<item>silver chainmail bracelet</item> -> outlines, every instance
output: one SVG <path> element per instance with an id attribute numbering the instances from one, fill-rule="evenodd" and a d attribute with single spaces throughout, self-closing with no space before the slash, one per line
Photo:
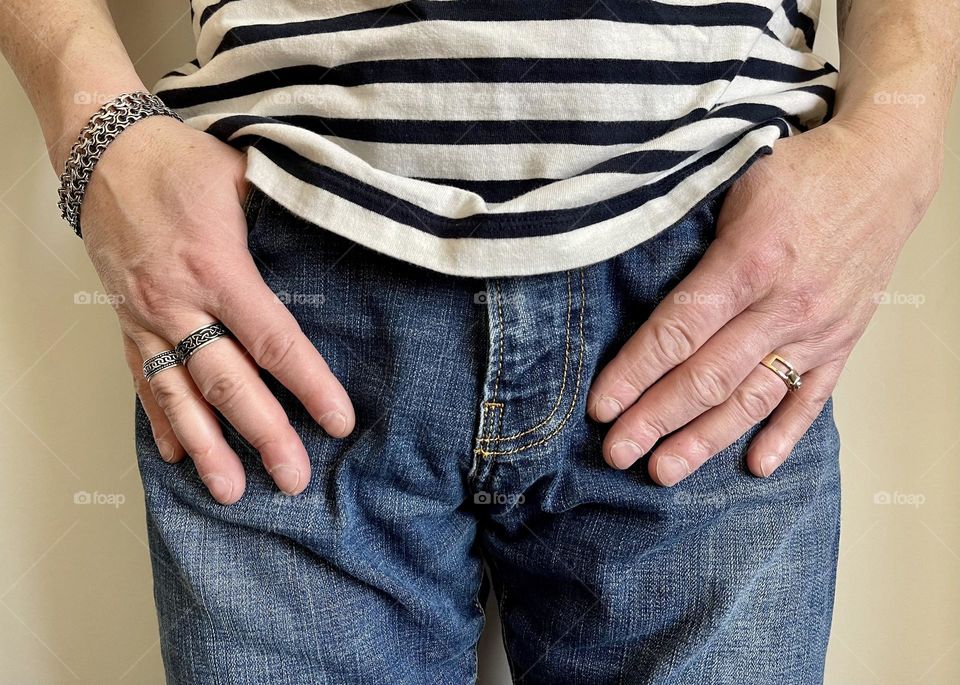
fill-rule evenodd
<path id="1" fill-rule="evenodd" d="M 137 121 L 155 115 L 170 116 L 178 120 L 183 120 L 157 96 L 143 91 L 121 94 L 102 106 L 89 120 L 71 150 L 60 178 L 59 198 L 58 205 L 64 218 L 78 236 L 82 237 L 80 223 L 81 204 L 94 167 L 107 147 L 123 131 Z"/>

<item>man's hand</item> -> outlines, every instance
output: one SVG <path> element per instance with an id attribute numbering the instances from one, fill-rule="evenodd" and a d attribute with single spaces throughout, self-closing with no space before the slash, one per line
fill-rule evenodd
<path id="1" fill-rule="evenodd" d="M 753 440 L 746 457 L 749 468 L 756 476 L 769 476 L 785 459 L 819 413 L 833 389 L 850 352 L 865 329 L 890 278 L 899 251 L 924 212 L 938 184 L 942 155 L 938 137 L 888 133 L 912 129 L 889 122 L 836 120 L 813 130 L 778 142 L 772 155 L 759 161 L 730 189 L 719 217 L 716 238 L 696 268 L 672 291 L 593 383 L 589 404 L 590 415 L 602 422 L 615 421 L 602 445 L 605 459 L 615 468 L 628 468 L 664 437 L 650 458 L 648 468 L 656 482 L 667 486 L 677 483 L 770 414 L 772 418 Z M 803 375 L 802 389 L 787 396 L 786 383 L 758 362 L 775 350 Z"/>
<path id="2" fill-rule="evenodd" d="M 262 368 L 284 383 L 331 436 L 342 437 L 352 432 L 354 413 L 347 394 L 289 312 L 262 279 L 247 248 L 247 228 L 240 204 L 248 185 L 244 179 L 245 155 L 218 140 L 167 117 L 151 117 L 124 131 L 106 151 L 94 171 L 83 205 L 81 218 L 85 244 L 107 292 L 116 298 L 128 365 L 163 459 L 172 462 L 191 456 L 201 478 L 218 501 L 229 505 L 240 498 L 246 486 L 242 464 L 223 436 L 214 408 L 256 449 L 279 488 L 290 495 L 301 492 L 310 480 L 310 464 L 304 447 L 282 407 L 258 375 Z M 160 372 L 147 384 L 140 369 L 144 359 L 170 348 L 193 330 L 212 321 L 223 321 L 237 339 L 221 339 L 197 351 L 187 364 Z"/>

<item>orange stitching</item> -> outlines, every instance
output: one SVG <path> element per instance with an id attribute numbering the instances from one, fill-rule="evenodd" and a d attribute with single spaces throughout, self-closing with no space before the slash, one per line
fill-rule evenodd
<path id="1" fill-rule="evenodd" d="M 547 416 L 534 426 L 510 436 L 500 436 L 480 438 L 478 442 L 500 442 L 517 439 L 536 431 L 548 423 L 556 413 L 561 405 L 567 381 L 570 350 L 570 340 L 572 309 L 572 289 L 570 272 L 567 272 L 567 312 L 565 342 L 565 353 L 561 384 L 555 401 L 551 410 Z"/>
<path id="2" fill-rule="evenodd" d="M 510 450 L 496 451 L 488 451 L 477 447 L 476 451 L 485 457 L 516 454 L 547 443 L 557 435 L 572 415 L 578 398 L 581 384 L 583 362 L 585 357 L 584 318 L 585 304 L 585 281 L 583 269 L 580 269 L 581 305 L 579 320 L 580 350 L 576 383 L 570 408 L 557 426 L 548 434 L 539 440 Z"/>

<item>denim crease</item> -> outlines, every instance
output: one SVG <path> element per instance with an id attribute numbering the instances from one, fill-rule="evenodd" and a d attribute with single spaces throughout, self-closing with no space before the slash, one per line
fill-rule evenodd
<path id="1" fill-rule="evenodd" d="M 224 508 L 209 496 L 189 459 L 171 466 L 159 458 L 143 408 L 137 405 L 136 429 L 164 666 L 168 683 L 453 685 L 477 680 L 477 648 L 488 590 L 496 593 L 511 672 L 515 683 L 808 685 L 821 682 L 833 603 L 839 531 L 839 440 L 829 402 L 783 466 L 769 479 L 754 478 L 745 467 L 746 448 L 760 423 L 673 489 L 656 486 L 646 472 L 646 458 L 624 472 L 606 466 L 600 452 L 606 428 L 586 417 L 590 381 L 697 262 L 712 241 L 722 196 L 705 201 L 678 224 L 618 257 L 578 269 L 535 276 L 482 279 L 446 276 L 368 250 L 292 215 L 254 186 L 244 203 L 250 251 L 266 283 L 280 296 L 354 400 L 358 428 L 343 440 L 328 438 L 291 393 L 267 374 L 262 375 L 307 447 L 313 479 L 303 494 L 291 498 L 277 491 L 253 449 L 225 423 L 225 435 L 247 469 L 247 491 L 237 504 Z"/>

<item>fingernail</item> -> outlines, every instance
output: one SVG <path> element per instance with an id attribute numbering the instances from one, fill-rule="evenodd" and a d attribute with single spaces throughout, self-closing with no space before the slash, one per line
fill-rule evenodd
<path id="1" fill-rule="evenodd" d="M 767 455 L 762 458 L 760 462 L 760 469 L 763 477 L 768 477 L 777 469 L 780 464 L 780 459 L 778 455 Z"/>
<path id="2" fill-rule="evenodd" d="M 617 442 L 611 447 L 610 454 L 611 461 L 616 468 L 623 469 L 628 468 L 644 454 L 643 450 L 634 442 L 630 440 L 622 440 Z"/>
<path id="3" fill-rule="evenodd" d="M 346 417 L 339 411 L 332 411 L 321 416 L 319 422 L 328 433 L 334 436 L 341 436 L 346 433 L 347 423 Z"/>
<path id="4" fill-rule="evenodd" d="M 292 466 L 280 464 L 268 472 L 274 480 L 281 491 L 288 495 L 293 495 L 297 493 L 301 478 L 300 471 Z"/>
<path id="5" fill-rule="evenodd" d="M 158 440 L 156 442 L 161 458 L 166 462 L 170 463 L 174 460 L 176 453 L 175 446 L 168 441 Z"/>
<path id="6" fill-rule="evenodd" d="M 674 485 L 689 475 L 689 469 L 686 461 L 676 456 L 669 455 L 658 457 L 656 468 L 657 479 L 663 486 L 670 486 Z"/>
<path id="7" fill-rule="evenodd" d="M 598 401 L 595 408 L 596 420 L 602 423 L 606 423 L 614 420 L 623 412 L 623 408 L 620 402 L 611 397 L 605 396 L 601 396 Z"/>
<path id="8" fill-rule="evenodd" d="M 201 479 L 214 498 L 221 502 L 229 501 L 233 491 L 233 485 L 232 481 L 218 474 L 208 474 Z"/>

